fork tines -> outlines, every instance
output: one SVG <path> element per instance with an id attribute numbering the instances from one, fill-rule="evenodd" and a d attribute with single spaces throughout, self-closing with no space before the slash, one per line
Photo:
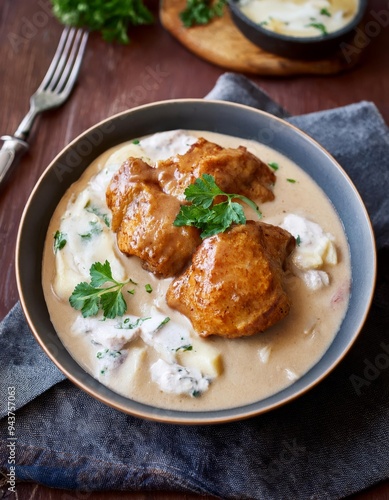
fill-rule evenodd
<path id="1" fill-rule="evenodd" d="M 81 64 L 88 37 L 88 32 L 82 29 L 77 29 L 73 27 L 66 27 L 63 31 L 54 57 L 46 74 L 37 92 L 48 91 L 56 93 L 66 94 L 70 93 L 74 83 L 76 81 Z"/>

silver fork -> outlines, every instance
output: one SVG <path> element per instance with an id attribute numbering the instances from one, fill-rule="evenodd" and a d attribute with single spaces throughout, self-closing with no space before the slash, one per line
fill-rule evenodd
<path id="1" fill-rule="evenodd" d="M 80 68 L 89 33 L 81 29 L 66 27 L 63 31 L 55 54 L 48 70 L 42 82 L 30 99 L 30 109 L 20 124 L 13 136 L 6 135 L 1 137 L 4 143 L 0 151 L 0 187 L 3 183 L 12 166 L 30 148 L 27 140 L 36 117 L 42 112 L 62 105 L 68 98 L 75 84 Z"/>

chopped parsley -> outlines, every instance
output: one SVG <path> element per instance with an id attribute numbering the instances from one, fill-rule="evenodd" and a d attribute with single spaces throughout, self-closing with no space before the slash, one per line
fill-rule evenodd
<path id="1" fill-rule="evenodd" d="M 185 352 L 186 351 L 191 351 L 193 350 L 193 346 L 190 344 L 186 345 L 184 345 L 177 348 L 174 350 L 177 352 L 181 350 Z"/>
<path id="2" fill-rule="evenodd" d="M 320 14 L 324 16 L 331 17 L 331 13 L 329 12 L 327 8 L 322 8 L 320 12 Z"/>
<path id="3" fill-rule="evenodd" d="M 141 144 L 140 143 L 140 140 L 138 139 L 136 139 L 132 141 L 132 144 L 137 145 Z"/>
<path id="4" fill-rule="evenodd" d="M 323 36 L 328 35 L 328 32 L 324 24 L 322 23 L 317 22 L 313 22 L 308 24 L 307 23 L 306 27 L 312 27 L 320 31 Z"/>
<path id="5" fill-rule="evenodd" d="M 301 242 L 301 240 L 300 235 L 297 235 L 296 242 L 297 246 L 300 246 Z"/>
<path id="6" fill-rule="evenodd" d="M 166 317 L 156 328 L 155 331 L 158 331 L 165 325 L 170 321 L 170 317 Z"/>
<path id="7" fill-rule="evenodd" d="M 59 250 L 63 249 L 67 242 L 66 238 L 66 234 L 63 233 L 58 230 L 57 230 L 54 235 L 54 242 L 53 246 L 54 252 L 55 253 Z"/>
<path id="8" fill-rule="evenodd" d="M 85 240 L 91 240 L 94 235 L 96 235 L 101 234 L 103 230 L 101 226 L 98 221 L 90 221 L 89 224 L 90 228 L 89 232 L 82 234 L 80 234 L 80 237 Z"/>
<path id="9" fill-rule="evenodd" d="M 269 165 L 268 166 L 272 168 L 273 170 L 277 171 L 279 168 L 279 164 L 275 162 L 271 162 L 267 164 Z"/>
<path id="10" fill-rule="evenodd" d="M 286 178 L 287 182 L 292 183 L 296 183 L 297 181 L 296 180 L 291 178 L 287 178 L 287 180 Z"/>
<path id="11" fill-rule="evenodd" d="M 201 25 L 208 24 L 213 18 L 222 16 L 225 4 L 227 3 L 227 0 L 216 0 L 212 2 L 211 0 L 187 0 L 185 9 L 180 14 L 180 18 L 184 26 L 188 28 L 197 25 Z"/>
<path id="12" fill-rule="evenodd" d="M 147 293 L 151 293 L 153 290 L 151 285 L 150 284 L 146 284 L 145 287 L 145 289 Z"/>
<path id="13" fill-rule="evenodd" d="M 102 359 L 106 357 L 106 356 L 110 356 L 114 358 L 117 358 L 122 355 L 121 351 L 118 351 L 106 349 L 103 351 L 101 351 L 97 352 L 96 356 L 98 359 Z"/>
<path id="14" fill-rule="evenodd" d="M 246 224 L 246 218 L 242 206 L 238 203 L 231 200 L 238 199 L 243 201 L 255 210 L 259 218 L 263 217 L 258 207 L 253 201 L 242 195 L 225 193 L 217 185 L 213 176 L 208 174 L 203 174 L 201 178 L 197 178 L 195 182 L 186 188 L 184 193 L 187 201 L 191 202 L 191 205 L 182 205 L 178 214 L 173 224 L 176 226 L 193 226 L 201 229 L 201 239 L 226 231 L 233 223 L 242 224 Z M 214 199 L 220 195 L 228 199 L 220 203 L 214 204 Z"/>
<path id="15" fill-rule="evenodd" d="M 116 325 L 115 328 L 122 329 L 134 329 L 138 327 L 144 322 L 147 320 L 151 319 L 151 317 L 147 317 L 143 318 L 138 318 L 135 322 L 131 322 L 130 318 L 126 318 L 123 322 Z"/>
<path id="16" fill-rule="evenodd" d="M 88 201 L 84 208 L 87 212 L 95 214 L 98 217 L 103 220 L 103 221 L 107 227 L 110 227 L 110 219 L 108 213 L 102 212 L 99 208 L 95 207 L 90 204 L 90 201 Z"/>
<path id="17" fill-rule="evenodd" d="M 75 288 L 69 299 L 71 306 L 82 313 L 83 317 L 95 316 L 101 309 L 105 318 L 113 319 L 117 316 L 123 316 L 127 309 L 127 305 L 122 294 L 122 288 L 129 282 L 127 281 L 122 283 L 117 281 L 113 278 L 110 264 L 107 259 L 104 264 L 97 262 L 93 264 L 90 269 L 90 283 L 84 282 L 79 283 Z M 103 286 L 109 283 L 109 286 Z"/>

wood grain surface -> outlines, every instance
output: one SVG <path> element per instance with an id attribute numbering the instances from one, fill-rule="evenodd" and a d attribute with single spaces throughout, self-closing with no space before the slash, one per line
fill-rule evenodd
<path id="1" fill-rule="evenodd" d="M 204 59 L 231 71 L 242 72 L 264 75 L 288 76 L 302 74 L 331 74 L 350 69 L 360 58 L 362 52 L 354 52 L 350 61 L 344 57 L 341 50 L 330 57 L 320 60 L 313 61 L 293 60 L 269 53 L 256 46 L 245 37 L 234 24 L 227 6 L 222 17 L 216 17 L 210 24 L 192 27 L 188 29 L 183 26 L 179 16 L 180 12 L 185 8 L 186 0 L 161 0 L 160 17 L 162 25 L 166 29 L 186 47 L 195 54 Z"/>
<path id="2" fill-rule="evenodd" d="M 96 33 L 90 37 L 77 87 L 68 102 L 60 109 L 45 113 L 38 121 L 31 138 L 31 148 L 0 193 L 0 260 L 1 264 L 0 297 L 0 319 L 4 317 L 18 299 L 15 277 L 14 256 L 16 236 L 21 214 L 35 183 L 50 162 L 66 144 L 87 128 L 110 115 L 141 104 L 173 98 L 201 97 L 207 94 L 223 71 L 221 67 L 208 63 L 185 48 L 156 22 L 154 26 L 131 29 L 132 44 L 127 46 L 107 45 Z M 2 0 L 0 7 L 0 134 L 12 134 L 28 109 L 29 97 L 37 88 L 50 63 L 62 29 L 51 13 L 48 0 Z M 286 78 L 251 76 L 265 91 L 293 114 L 301 114 L 345 105 L 362 100 L 374 101 L 385 119 L 389 123 L 389 66 L 388 62 L 389 30 L 375 21 L 376 29 L 371 25 L 365 38 L 356 39 L 354 50 L 363 45 L 366 49 L 358 66 L 344 73 L 324 77 L 315 75 Z M 199 496 L 161 492 L 139 493 L 115 492 L 93 493 L 67 492 L 30 484 L 19 484 L 17 490 L 17 499 L 83 499 L 104 500 L 112 499 L 193 500 Z M 389 481 L 350 498 L 361 500 L 389 500 Z M 376 13 L 388 8 L 387 1 L 376 0 L 370 2 L 369 11 Z M 152 0 L 154 12 L 158 18 L 158 1 Z M 0 498 L 6 498 L 7 493 L 5 488 L 0 494 Z"/>

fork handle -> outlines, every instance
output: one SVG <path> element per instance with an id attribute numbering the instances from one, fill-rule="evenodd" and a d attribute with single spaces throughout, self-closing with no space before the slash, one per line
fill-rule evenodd
<path id="1" fill-rule="evenodd" d="M 28 143 L 22 140 L 12 136 L 2 136 L 1 139 L 5 142 L 0 150 L 0 187 L 4 184 L 8 174 L 12 166 L 17 163 L 21 156 L 27 151 L 29 147 Z"/>

